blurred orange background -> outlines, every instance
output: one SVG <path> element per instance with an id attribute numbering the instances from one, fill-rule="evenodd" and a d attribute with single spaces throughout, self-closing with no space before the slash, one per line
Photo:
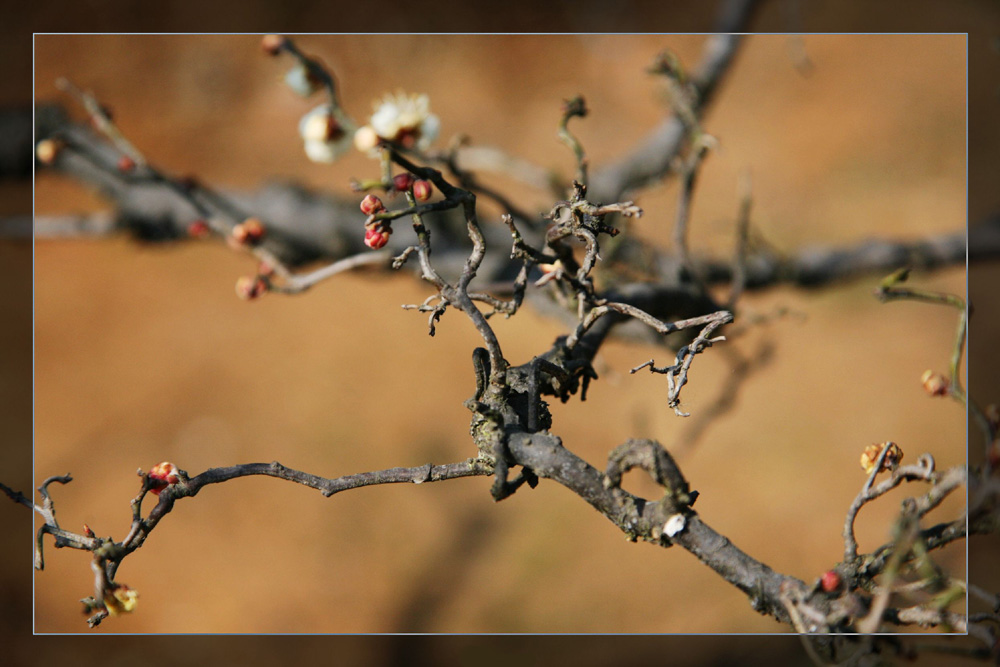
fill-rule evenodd
<path id="1" fill-rule="evenodd" d="M 328 477 L 380 468 L 458 461 L 474 454 L 462 401 L 475 391 L 470 356 L 478 338 L 466 319 L 449 312 L 430 339 L 424 317 L 399 308 L 430 293 L 412 277 L 340 276 L 303 295 L 239 302 L 232 285 L 255 265 L 217 243 L 184 243 L 162 248 L 106 239 L 36 242 L 36 481 L 71 470 L 74 483 L 53 490 L 62 526 L 123 538 L 138 482 L 134 471 L 168 459 L 194 475 L 212 466 L 271 460 Z M 317 492 L 273 479 L 247 478 L 212 487 L 179 504 L 117 576 L 141 593 L 137 613 L 108 620 L 96 632 L 782 632 L 788 629 L 753 611 L 745 597 L 683 550 L 628 543 L 615 527 L 566 490 L 548 481 L 494 505 L 484 478 L 360 489 L 325 499 Z M 927 398 L 918 380 L 926 368 L 946 372 L 956 325 L 950 310 L 912 303 L 879 304 L 871 294 L 879 276 L 822 290 L 776 289 L 745 295 L 741 315 L 794 314 L 750 329 L 697 358 L 683 396 L 687 421 L 667 409 L 665 378 L 626 371 L 644 360 L 669 358 L 665 349 L 615 342 L 603 349 L 587 401 L 553 405 L 554 431 L 570 449 L 601 469 L 609 451 L 629 437 L 654 437 L 672 450 L 699 497 L 697 509 L 705 521 L 771 568 L 810 581 L 841 559 L 843 515 L 865 479 L 857 460 L 866 445 L 889 439 L 900 443 L 909 462 L 930 451 L 943 469 L 966 458 L 964 413 L 956 403 Z M 748 37 L 703 124 L 721 145 L 707 160 L 694 201 L 690 243 L 696 253 L 731 255 L 739 175 L 752 172 L 755 229 L 782 251 L 882 237 L 914 239 L 963 229 L 965 222 L 965 36 L 876 36 Z M 569 176 L 573 161 L 555 134 L 561 100 L 582 93 L 592 113 L 574 126 L 596 169 L 636 144 L 665 113 L 663 83 L 644 71 L 665 47 L 693 67 L 705 38 L 698 36 L 328 36 L 297 39 L 336 71 L 345 108 L 361 121 L 377 96 L 398 89 L 428 93 L 446 138 L 460 133 Z M 221 188 L 252 189 L 273 178 L 291 179 L 347 197 L 349 178 L 377 176 L 377 163 L 354 154 L 331 166 L 308 163 L 297 134 L 298 117 L 320 102 L 297 98 L 281 81 L 289 62 L 262 56 L 254 36 L 40 36 L 36 38 L 36 99 L 57 99 L 53 80 L 64 75 L 111 105 L 121 129 L 152 162 L 175 174 L 192 173 Z M 77 599 L 92 593 L 88 554 L 49 548 L 45 571 L 36 575 L 36 631 L 86 631 Z M 494 325 L 509 360 L 517 365 L 544 350 L 565 329 L 527 309 Z M 103 210 L 104 202 L 71 181 L 44 172 L 36 184 L 38 215 Z M 673 180 L 636 197 L 646 214 L 630 230 L 652 243 L 668 246 L 678 192 Z M 693 447 L 684 436 L 733 380 L 733 353 L 755 356 L 772 344 L 771 360 L 744 380 L 732 410 L 711 423 Z M 857 528 L 862 551 L 884 544 L 905 488 L 863 510 Z M 960 267 L 910 279 L 922 288 L 965 294 L 965 269 Z M 501 186 L 528 210 L 547 211 L 552 198 L 500 179 Z M 964 543 L 937 555 L 956 576 L 965 576 Z M 636 472 L 625 488 L 653 497 L 657 489 Z M 961 498 L 937 510 L 939 521 L 957 516 Z M 800 51 L 813 63 L 807 75 L 795 66 Z"/>

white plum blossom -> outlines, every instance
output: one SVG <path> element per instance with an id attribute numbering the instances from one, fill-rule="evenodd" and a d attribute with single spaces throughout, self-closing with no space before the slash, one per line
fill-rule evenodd
<path id="1" fill-rule="evenodd" d="M 304 142 L 304 149 L 309 159 L 315 162 L 330 163 L 345 152 L 349 150 L 352 144 L 353 129 L 347 119 L 338 118 L 338 114 L 332 112 L 330 105 L 324 104 L 315 108 L 302 117 L 299 124 L 299 132 Z"/>
<path id="2" fill-rule="evenodd" d="M 400 91 L 395 94 L 388 94 L 380 101 L 374 103 L 375 110 L 369 121 L 371 127 L 380 138 L 420 150 L 428 148 L 440 132 L 440 119 L 435 115 L 430 113 L 428 96 L 424 94 L 406 94 Z"/>

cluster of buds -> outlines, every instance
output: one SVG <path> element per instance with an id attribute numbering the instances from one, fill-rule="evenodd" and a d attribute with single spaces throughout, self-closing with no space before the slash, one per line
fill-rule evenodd
<path id="1" fill-rule="evenodd" d="M 371 217 L 386 209 L 378 197 L 372 194 L 367 194 L 360 203 L 360 210 L 370 218 L 365 224 L 365 233 L 364 242 L 367 247 L 374 249 L 380 249 L 386 245 L 392 232 L 390 221 L 375 220 Z"/>
<path id="2" fill-rule="evenodd" d="M 903 453 L 899 446 L 892 442 L 886 442 L 869 445 L 864 451 L 860 459 L 860 463 L 866 474 L 870 474 L 874 471 L 876 464 L 884 449 L 888 449 L 883 460 L 880 471 L 894 470 L 900 463 L 903 458 Z"/>
<path id="3" fill-rule="evenodd" d="M 252 300 L 261 296 L 267 292 L 269 288 L 267 281 L 263 277 L 259 276 L 243 276 L 238 279 L 235 286 L 236 293 L 240 299 L 247 300 Z"/>
<path id="4" fill-rule="evenodd" d="M 265 234 L 265 229 L 263 223 L 257 218 L 251 217 L 234 226 L 231 231 L 231 237 L 236 246 L 256 245 L 262 240 Z"/>
<path id="5" fill-rule="evenodd" d="M 415 179 L 413 175 L 405 172 L 395 176 L 393 179 L 393 189 L 398 192 L 412 192 L 414 199 L 421 202 L 429 200 L 433 193 L 433 186 L 429 181 L 421 179 Z"/>
<path id="6" fill-rule="evenodd" d="M 180 472 L 176 465 L 170 462 L 165 461 L 154 466 L 147 475 L 149 488 L 152 493 L 158 496 L 163 489 L 180 481 Z"/>
<path id="7" fill-rule="evenodd" d="M 933 397 L 948 395 L 950 384 L 947 378 L 940 373 L 936 373 L 931 370 L 926 370 L 921 377 L 922 384 L 926 392 Z"/>

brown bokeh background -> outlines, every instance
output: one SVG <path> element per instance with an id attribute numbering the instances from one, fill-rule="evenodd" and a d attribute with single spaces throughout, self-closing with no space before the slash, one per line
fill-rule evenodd
<path id="1" fill-rule="evenodd" d="M 345 274 L 301 296 L 242 303 L 232 294 L 234 280 L 253 269 L 250 260 L 211 242 L 152 247 L 120 239 L 36 243 L 36 480 L 71 470 L 76 481 L 54 491 L 62 525 L 123 537 L 137 470 L 169 458 L 193 474 L 212 466 L 273 459 L 326 477 L 398 465 L 460 460 L 472 454 L 463 402 L 475 389 L 469 357 L 477 336 L 457 313 L 446 315 L 433 339 L 426 335 L 425 319 L 398 307 L 423 300 L 428 289 L 408 276 L 375 279 Z M 550 482 L 494 505 L 485 479 L 363 489 L 332 497 L 272 479 L 242 479 L 209 489 L 180 504 L 118 575 L 142 594 L 137 613 L 105 622 L 98 632 L 777 632 L 785 628 L 753 612 L 745 597 L 683 551 L 634 544 L 579 499 Z M 628 437 L 653 437 L 676 451 L 707 523 L 775 569 L 810 581 L 841 558 L 843 514 L 864 480 L 857 457 L 870 442 L 895 439 L 911 459 L 930 451 L 943 468 L 966 460 L 964 412 L 955 404 L 925 397 L 918 379 L 926 367 L 946 371 L 956 323 L 948 310 L 907 303 L 880 305 L 871 295 L 876 277 L 817 292 L 779 288 L 745 297 L 744 314 L 793 313 L 749 330 L 698 359 L 684 397 L 688 421 L 666 409 L 664 378 L 626 371 L 664 349 L 614 342 L 602 352 L 588 402 L 554 406 L 554 430 L 572 450 L 600 468 L 608 451 Z M 693 209 L 691 244 L 698 253 L 731 254 L 739 176 L 752 171 L 755 228 L 782 251 L 880 237 L 914 238 L 962 229 L 965 222 L 965 37 L 939 36 L 756 36 L 748 39 L 704 124 L 721 143 L 703 171 Z M 688 64 L 697 62 L 700 36 L 394 37 L 328 36 L 299 40 L 338 72 L 344 104 L 360 121 L 376 95 L 399 88 L 427 92 L 447 137 L 459 132 L 568 175 L 571 157 L 554 136 L 559 102 L 578 93 L 586 96 L 592 115 L 575 126 L 596 168 L 636 143 L 664 114 L 663 85 L 644 71 L 659 50 L 670 47 Z M 355 154 L 330 167 L 308 163 L 296 135 L 297 119 L 314 104 L 296 97 L 280 81 L 286 64 L 261 56 L 255 37 L 39 36 L 36 41 L 36 99 L 55 99 L 54 78 L 66 75 L 112 106 L 121 128 L 157 165 L 228 188 L 250 189 L 278 176 L 346 195 L 348 178 L 373 176 L 376 164 Z M 46 570 L 36 576 L 36 631 L 69 633 L 87 629 L 76 600 L 91 592 L 87 554 L 49 549 Z M 521 364 L 565 330 L 528 310 L 495 325 L 509 360 Z M 757 356 L 770 345 L 771 361 L 745 379 L 733 409 L 710 424 L 696 445 L 684 436 L 733 379 L 732 351 Z M 73 183 L 45 173 L 36 184 L 38 214 L 101 210 L 105 204 Z M 651 243 L 668 244 L 678 190 L 673 182 L 638 197 L 647 214 L 632 230 Z M 865 509 L 857 527 L 862 549 L 884 543 L 901 493 Z M 965 293 L 965 270 L 960 268 L 912 278 L 923 288 Z M 499 182 L 531 209 L 548 209 L 546 195 Z M 941 563 L 963 576 L 966 550 L 962 544 L 941 554 Z M 625 486 L 649 496 L 656 490 L 637 474 Z M 814 65 L 807 75 L 795 67 L 800 48 Z M 954 517 L 955 501 L 939 511 Z"/>

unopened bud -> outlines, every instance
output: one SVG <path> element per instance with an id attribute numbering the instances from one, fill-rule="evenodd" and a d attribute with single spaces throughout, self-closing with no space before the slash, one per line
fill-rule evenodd
<path id="1" fill-rule="evenodd" d="M 366 229 L 364 241 L 365 245 L 373 249 L 380 249 L 386 245 L 391 234 L 391 227 L 379 225 Z"/>
<path id="2" fill-rule="evenodd" d="M 286 73 L 285 80 L 286 84 L 295 92 L 303 97 L 309 97 L 319 89 L 320 83 L 309 69 L 301 64 L 297 64 Z"/>
<path id="3" fill-rule="evenodd" d="M 414 182 L 413 187 L 414 198 L 418 201 L 426 201 L 431 197 L 433 190 L 432 184 L 428 181 L 424 180 L 418 180 Z"/>
<path id="4" fill-rule="evenodd" d="M 254 245 L 260 242 L 264 236 L 265 230 L 263 224 L 259 219 L 251 217 L 234 226 L 231 232 L 232 237 L 239 245 Z"/>
<path id="5" fill-rule="evenodd" d="M 135 169 L 136 165 L 135 161 L 128 155 L 122 155 L 119 159 L 117 163 L 117 167 L 120 172 L 127 173 L 132 171 Z"/>
<path id="6" fill-rule="evenodd" d="M 356 148 L 360 151 L 366 153 L 373 150 L 379 145 L 380 139 L 375 130 L 370 126 L 363 126 L 356 131 L 354 135 L 354 143 Z"/>
<path id="7" fill-rule="evenodd" d="M 903 457 L 903 453 L 899 446 L 892 442 L 887 442 L 869 445 L 864 451 L 859 462 L 867 474 L 871 474 L 884 448 L 889 448 L 884 458 L 880 471 L 892 470 L 898 466 Z"/>
<path id="8" fill-rule="evenodd" d="M 91 538 L 97 537 L 96 535 L 92 529 L 91 529 L 87 523 L 83 523 L 83 531 L 85 536 Z"/>
<path id="9" fill-rule="evenodd" d="M 274 56 L 278 55 L 285 43 L 285 39 L 283 36 L 275 34 L 264 35 L 261 41 L 261 47 L 264 52 L 269 55 Z"/>
<path id="10" fill-rule="evenodd" d="M 187 230 L 188 235 L 194 238 L 202 238 L 208 235 L 210 229 L 208 225 L 204 220 L 198 219 L 189 224 Z"/>
<path id="11" fill-rule="evenodd" d="M 414 182 L 414 179 L 412 175 L 408 173 L 402 173 L 397 175 L 393 179 L 393 185 L 394 189 L 400 192 L 408 191 L 412 186 Z"/>
<path id="12" fill-rule="evenodd" d="M 950 382 L 942 375 L 927 369 L 921 377 L 921 381 L 926 392 L 931 396 L 943 396 L 948 394 Z"/>
<path id="13" fill-rule="evenodd" d="M 170 485 L 175 484 L 180 480 L 179 474 L 179 470 L 172 462 L 161 462 L 153 467 L 147 475 L 151 492 L 157 495 L 165 488 Z"/>
<path id="14" fill-rule="evenodd" d="M 246 300 L 252 300 L 257 298 L 267 292 L 268 288 L 267 283 L 259 277 L 242 276 L 236 281 L 235 290 L 239 298 Z"/>
<path id="15" fill-rule="evenodd" d="M 830 570 L 825 572 L 821 575 L 820 582 L 821 587 L 824 592 L 834 592 L 840 588 L 842 581 L 840 576 L 835 570 Z"/>
<path id="16" fill-rule="evenodd" d="M 37 144 L 36 149 L 36 155 L 39 162 L 45 165 L 51 165 L 55 160 L 62 147 L 62 142 L 52 139 L 44 139 Z"/>
<path id="17" fill-rule="evenodd" d="M 360 203 L 360 210 L 367 215 L 372 215 L 380 211 L 384 210 L 384 206 L 381 200 L 376 196 L 372 194 L 367 194 Z"/>

